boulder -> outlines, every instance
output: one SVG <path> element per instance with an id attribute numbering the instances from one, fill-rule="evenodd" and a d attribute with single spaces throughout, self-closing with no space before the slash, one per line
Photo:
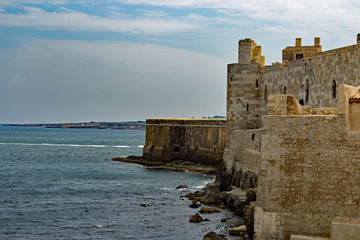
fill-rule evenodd
<path id="1" fill-rule="evenodd" d="M 198 208 L 202 205 L 201 204 L 197 203 L 192 203 L 192 204 L 188 206 L 191 208 Z"/>
<path id="2" fill-rule="evenodd" d="M 196 223 L 198 223 L 204 221 L 202 217 L 197 213 L 196 214 L 192 216 L 189 220 L 189 222 Z"/>
<path id="3" fill-rule="evenodd" d="M 177 189 L 185 189 L 189 188 L 185 185 L 181 185 L 177 187 L 175 188 Z"/>
<path id="4" fill-rule="evenodd" d="M 247 233 L 247 229 L 245 225 L 244 225 L 234 228 L 229 229 L 229 235 L 234 235 L 241 236 L 246 234 Z"/>
<path id="5" fill-rule="evenodd" d="M 208 208 L 204 207 L 202 208 L 201 208 L 199 212 L 205 214 L 217 213 L 221 211 L 215 208 Z"/>
<path id="6" fill-rule="evenodd" d="M 224 236 L 217 234 L 214 232 L 210 232 L 208 233 L 204 236 L 203 240 L 226 240 L 226 238 Z"/>
<path id="7" fill-rule="evenodd" d="M 247 229 L 247 233 L 251 240 L 254 234 L 254 215 L 256 202 L 251 202 L 249 205 L 245 206 L 244 210 L 244 214 L 245 224 Z"/>

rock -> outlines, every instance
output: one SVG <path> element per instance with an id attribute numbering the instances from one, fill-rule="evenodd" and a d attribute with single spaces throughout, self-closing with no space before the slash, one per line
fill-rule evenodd
<path id="1" fill-rule="evenodd" d="M 211 232 L 207 233 L 204 237 L 203 240 L 226 240 L 226 238 L 224 236 L 216 234 L 215 232 Z"/>
<path id="2" fill-rule="evenodd" d="M 193 193 L 189 193 L 185 195 L 185 197 L 190 198 L 194 196 L 194 194 Z"/>
<path id="3" fill-rule="evenodd" d="M 189 222 L 196 223 L 198 223 L 204 221 L 202 217 L 197 213 L 196 214 L 192 216 L 189 220 Z"/>
<path id="4" fill-rule="evenodd" d="M 234 228 L 229 229 L 229 235 L 234 235 L 241 236 L 246 234 L 247 233 L 247 229 L 245 225 L 244 225 Z"/>
<path id="5" fill-rule="evenodd" d="M 220 221 L 223 222 L 227 222 L 228 220 L 228 218 L 224 218 Z"/>
<path id="6" fill-rule="evenodd" d="M 244 210 L 244 214 L 245 224 L 247 228 L 247 233 L 251 240 L 254 234 L 254 215 L 256 202 L 251 202 L 250 205 L 245 206 Z"/>
<path id="7" fill-rule="evenodd" d="M 197 197 L 202 197 L 206 194 L 202 191 L 197 191 L 193 194 Z"/>
<path id="8" fill-rule="evenodd" d="M 201 204 L 197 203 L 192 203 L 192 204 L 188 206 L 191 208 L 198 208 L 202 205 Z"/>
<path id="9" fill-rule="evenodd" d="M 201 208 L 199 212 L 204 214 L 217 213 L 221 211 L 215 208 L 208 208 L 202 207 L 204 208 Z"/>
<path id="10" fill-rule="evenodd" d="M 175 188 L 177 189 L 185 189 L 189 188 L 185 185 L 181 185 L 177 187 Z"/>
<path id="11" fill-rule="evenodd" d="M 256 201 L 256 188 L 251 188 L 247 190 L 246 195 L 247 200 L 245 201 L 248 203 Z"/>
<path id="12" fill-rule="evenodd" d="M 149 205 L 145 204 L 140 204 L 141 207 L 147 207 Z"/>

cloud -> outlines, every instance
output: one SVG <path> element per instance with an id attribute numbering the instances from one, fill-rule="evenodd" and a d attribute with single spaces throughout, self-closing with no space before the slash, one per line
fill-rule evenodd
<path id="1" fill-rule="evenodd" d="M 36 40 L 27 41 L 20 49 L 0 50 L 0 70 L 2 77 L 0 92 L 0 122 L 40 122 L 44 120 L 48 122 L 91 121 L 106 121 L 139 120 L 154 117 L 200 117 L 225 113 L 225 95 L 226 63 L 215 56 L 153 45 L 143 45 L 125 42 L 46 40 Z"/>
<path id="2" fill-rule="evenodd" d="M 351 31 L 356 31 L 356 26 L 360 25 L 360 20 L 357 16 L 360 9 L 360 3 L 355 1 L 331 0 L 333 1 L 324 0 L 314 1 L 310 0 L 298 1 L 277 0 L 273 1 L 262 0 L 244 1 L 222 0 L 179 0 L 175 1 L 159 0 L 117 0 L 117 2 L 136 5 L 146 5 L 161 6 L 171 8 L 183 8 L 194 9 L 198 8 L 213 9 L 219 13 L 223 14 L 223 18 L 218 18 L 218 20 L 224 22 L 225 16 L 229 17 L 228 22 L 236 23 L 237 22 L 241 24 L 241 20 L 245 18 L 251 19 L 254 25 L 269 24 L 287 26 L 284 28 L 298 28 L 305 29 L 309 28 L 319 31 L 324 29 L 324 27 L 331 31 L 335 32 L 343 29 L 344 27 Z M 232 18 L 237 18 L 237 21 Z"/>
<path id="3" fill-rule="evenodd" d="M 0 26 L 13 26 L 34 27 L 45 30 L 54 29 L 61 29 L 73 31 L 101 31 L 122 32 L 136 34 L 146 34 L 150 35 L 163 34 L 172 32 L 193 31 L 199 27 L 191 23 L 187 23 L 170 19 L 166 21 L 157 19 L 139 18 L 134 19 L 126 18 L 107 18 L 90 15 L 82 12 L 70 10 L 58 12 L 48 12 L 39 8 L 26 6 L 28 7 L 24 7 L 26 13 L 22 14 L 10 14 L 0 13 Z"/>

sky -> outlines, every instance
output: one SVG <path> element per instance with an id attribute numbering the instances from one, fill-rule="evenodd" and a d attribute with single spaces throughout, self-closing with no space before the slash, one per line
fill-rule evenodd
<path id="1" fill-rule="evenodd" d="M 237 44 L 240 39 L 251 38 L 261 47 L 266 63 L 281 62 L 281 52 L 285 47 L 294 45 L 296 37 L 302 37 L 302 45 L 313 45 L 313 37 L 320 37 L 323 51 L 356 44 L 356 36 L 360 31 L 360 2 L 353 0 L 306 0 L 300 1 L 284 0 L 152 0 L 0 0 L 0 123 L 49 123 L 103 121 L 142 121 L 148 118 L 189 117 L 226 116 L 226 64 L 237 62 Z"/>

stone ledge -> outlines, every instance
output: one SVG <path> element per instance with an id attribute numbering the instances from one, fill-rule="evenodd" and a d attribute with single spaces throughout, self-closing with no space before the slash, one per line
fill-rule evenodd
<path id="1" fill-rule="evenodd" d="M 316 237 L 312 237 L 300 235 L 291 235 L 290 240 L 331 240 L 328 238 Z"/>

